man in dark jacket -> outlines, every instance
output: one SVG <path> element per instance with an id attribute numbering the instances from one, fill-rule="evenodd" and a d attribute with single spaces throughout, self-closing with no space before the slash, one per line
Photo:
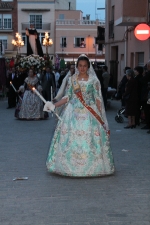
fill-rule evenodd
<path id="1" fill-rule="evenodd" d="M 45 101 L 50 101 L 52 100 L 51 97 L 54 97 L 54 94 L 56 90 L 55 76 L 50 67 L 47 67 L 45 73 L 41 75 L 41 83 L 43 90 L 43 97 L 47 100 Z M 54 93 L 51 93 L 51 89 L 52 91 Z M 52 94 L 53 96 L 50 95 Z"/>
<path id="2" fill-rule="evenodd" d="M 20 85 L 21 85 L 19 76 L 18 75 L 16 72 L 14 67 L 13 66 L 12 71 L 8 76 L 7 81 L 8 97 L 8 105 L 7 109 L 12 108 L 16 106 L 17 98 L 17 94 L 13 88 L 10 83 L 12 83 L 12 85 L 16 88 L 14 89 L 18 90 Z"/>

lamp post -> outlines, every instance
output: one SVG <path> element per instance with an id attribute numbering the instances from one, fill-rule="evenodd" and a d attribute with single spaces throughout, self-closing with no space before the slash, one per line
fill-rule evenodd
<path id="1" fill-rule="evenodd" d="M 48 48 L 50 45 L 50 48 L 53 44 L 53 40 L 49 38 L 49 36 L 48 32 L 45 32 L 45 36 L 43 40 L 43 44 L 46 48 L 46 54 L 48 57 Z"/>
<path id="2" fill-rule="evenodd" d="M 24 41 L 22 41 L 22 38 L 20 34 L 18 33 L 16 33 L 16 36 L 17 40 L 12 39 L 14 40 L 12 40 L 12 44 L 17 47 L 17 56 L 19 51 L 20 53 L 20 48 L 24 46 Z"/>

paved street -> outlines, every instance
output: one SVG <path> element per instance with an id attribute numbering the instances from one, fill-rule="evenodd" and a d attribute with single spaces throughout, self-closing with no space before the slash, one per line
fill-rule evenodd
<path id="1" fill-rule="evenodd" d="M 127 118 L 123 124 L 117 123 L 114 119 L 117 111 L 120 107 L 120 103 L 113 100 L 110 108 L 107 112 L 107 115 L 111 131 L 111 144 L 114 156 L 116 168 L 116 175 L 102 178 L 87 178 L 81 179 L 57 176 L 49 174 L 46 169 L 45 163 L 51 139 L 55 128 L 56 121 L 53 117 L 45 121 L 19 121 L 14 118 L 14 109 L 6 109 L 8 101 L 0 99 L 0 225 L 130 225 L 150 225 L 150 134 L 145 133 L 148 130 L 140 130 L 141 126 L 135 129 L 126 129 L 122 128 L 127 124 Z M 16 177 L 28 177 L 28 180 L 22 180 L 12 181 Z"/>

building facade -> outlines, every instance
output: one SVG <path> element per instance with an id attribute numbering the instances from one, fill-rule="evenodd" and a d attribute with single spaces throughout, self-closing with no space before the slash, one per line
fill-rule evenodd
<path id="1" fill-rule="evenodd" d="M 122 79 L 123 75 L 123 70 L 126 65 L 132 68 L 136 66 L 144 66 L 150 57 L 150 40 L 143 41 L 139 41 L 134 35 L 134 30 L 137 25 L 141 23 L 149 23 L 149 4 L 147 0 L 138 0 L 138 4 L 136 0 L 106 0 L 105 3 L 106 14 L 105 45 L 105 55 L 106 63 L 113 77 L 113 85 L 116 89 L 118 82 Z"/>
<path id="2" fill-rule="evenodd" d="M 13 0 L 0 0 L 0 42 L 1 40 L 5 50 L 5 54 L 8 56 L 11 56 L 13 53 L 14 48 L 11 43 L 11 40 L 14 38 L 15 34 L 18 30 L 18 16 L 17 5 L 17 1 Z"/>
<path id="3" fill-rule="evenodd" d="M 55 11 L 55 1 L 53 0 L 43 0 L 45 1 L 37 0 L 25 0 L 27 1 L 22 0 L 18 0 L 18 32 L 21 34 L 25 44 L 21 49 L 21 54 L 26 54 L 27 50 L 27 44 L 26 33 L 25 35 L 26 28 L 29 28 L 30 24 L 30 23 L 34 23 L 35 27 L 39 33 L 39 37 L 41 44 L 43 43 L 43 39 L 45 35 L 45 31 L 49 33 L 51 38 L 54 40 L 54 31 Z M 54 45 L 52 45 L 50 50 L 50 47 L 49 50 L 49 54 L 53 54 L 54 52 Z M 46 53 L 46 50 L 44 46 L 43 48 L 43 52 Z"/>
<path id="4" fill-rule="evenodd" d="M 22 55 L 26 55 L 27 51 L 27 45 L 26 28 L 29 28 L 30 23 L 34 23 L 35 27 L 39 33 L 39 37 L 41 44 L 43 43 L 43 39 L 45 35 L 45 32 L 48 32 L 53 41 L 53 45 L 48 48 L 48 52 L 51 57 L 52 55 L 54 60 L 56 53 L 60 58 L 64 58 L 66 62 L 67 61 L 75 61 L 81 53 L 86 53 L 93 62 L 98 61 L 104 61 L 105 57 L 105 50 L 104 45 L 100 48 L 96 41 L 98 26 L 105 27 L 105 22 L 97 20 L 90 20 L 90 15 L 83 16 L 82 11 L 76 9 L 76 0 L 42 0 L 11 0 L 3 1 L 5 0 L 0 0 L 6 6 L 7 6 L 9 11 L 12 11 L 12 18 L 14 26 L 13 30 L 7 30 L 10 34 L 7 43 L 7 49 L 12 51 L 12 55 L 16 56 L 16 48 L 11 43 L 12 39 L 14 39 L 17 32 L 21 35 L 25 45 L 19 49 Z M 42 45 L 43 53 L 46 54 L 46 48 Z M 7 56 L 8 51 L 7 50 L 5 56 Z"/>
<path id="5" fill-rule="evenodd" d="M 88 15 L 84 18 L 82 11 L 78 10 L 56 10 L 55 13 L 56 22 L 55 37 L 55 48 L 56 46 L 55 52 L 61 57 L 65 59 L 65 61 L 76 61 L 79 55 L 83 53 L 89 56 L 89 57 L 93 62 L 98 61 L 104 61 L 105 56 L 104 53 L 104 48 L 100 50 L 99 48 L 98 50 L 98 44 L 96 43 L 97 31 L 98 26 L 100 26 L 104 27 L 105 25 L 104 21 L 94 20 L 90 20 L 90 16 Z"/>

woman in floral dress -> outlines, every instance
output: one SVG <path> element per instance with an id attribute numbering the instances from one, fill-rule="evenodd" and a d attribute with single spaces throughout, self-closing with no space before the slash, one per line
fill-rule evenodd
<path id="1" fill-rule="evenodd" d="M 49 172 L 55 173 L 66 176 L 79 177 L 106 176 L 114 173 L 114 165 L 112 152 L 110 147 L 109 134 L 110 134 L 106 117 L 99 82 L 89 60 L 85 55 L 81 55 L 78 59 L 76 73 L 70 78 L 65 96 L 58 102 L 54 104 L 47 102 L 44 107 L 44 111 L 54 111 L 56 107 L 66 104 L 67 105 L 61 116 L 62 120 L 58 122 L 50 147 L 46 164 Z"/>
<path id="2" fill-rule="evenodd" d="M 20 99 L 18 105 L 15 112 L 15 117 L 17 117 L 19 119 L 33 120 L 44 119 L 44 115 L 46 115 L 43 111 L 43 103 L 41 100 L 32 90 L 33 87 L 37 89 L 37 90 L 41 92 L 42 90 L 42 88 L 40 84 L 39 86 L 39 81 L 37 77 L 34 74 L 33 70 L 31 69 L 30 68 L 28 75 L 29 76 L 25 79 L 24 84 L 23 86 L 20 86 L 19 91 L 23 93 L 22 96 L 22 102 Z"/>

